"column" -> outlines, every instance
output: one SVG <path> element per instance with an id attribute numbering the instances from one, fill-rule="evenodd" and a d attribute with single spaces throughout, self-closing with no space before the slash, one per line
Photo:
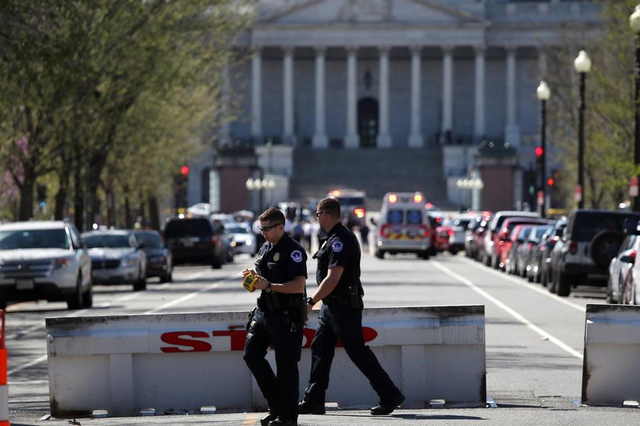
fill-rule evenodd
<path id="1" fill-rule="evenodd" d="M 222 68 L 221 73 L 221 97 L 222 109 L 220 117 L 221 117 L 221 124 L 218 137 L 218 141 L 219 145 L 226 145 L 231 143 L 230 120 L 231 109 L 230 98 L 230 75 L 229 64 L 225 63 Z"/>
<path id="2" fill-rule="evenodd" d="M 380 122 L 379 133 L 377 139 L 377 146 L 380 148 L 390 148 L 392 144 L 392 140 L 389 134 L 389 47 L 383 47 L 379 49 L 380 55 L 380 67 L 379 72 L 380 76 L 379 89 L 380 93 L 379 94 L 380 99 L 379 106 L 379 118 Z"/>
<path id="3" fill-rule="evenodd" d="M 252 58 L 252 93 L 251 91 L 252 110 L 251 135 L 255 142 L 260 143 L 262 139 L 262 116 L 261 111 L 262 101 L 261 96 L 262 92 L 261 85 L 262 70 L 261 51 L 262 50 L 257 46 Z"/>
<path id="4" fill-rule="evenodd" d="M 347 134 L 344 141 L 345 148 L 354 149 L 359 147 L 359 137 L 356 126 L 357 114 L 357 84 L 356 80 L 357 66 L 357 48 L 352 46 L 347 48 L 348 52 L 347 63 Z"/>
<path id="5" fill-rule="evenodd" d="M 283 115 L 283 139 L 284 144 L 290 144 L 294 145 L 294 139 L 293 141 L 294 131 L 293 90 L 293 47 L 287 47 L 284 49 L 283 70 L 283 76 L 284 80 L 283 85 L 283 100 L 284 104 Z"/>
<path id="6" fill-rule="evenodd" d="M 474 117 L 474 137 L 477 143 L 485 134 L 485 54 L 486 50 L 485 46 L 477 46 L 475 49 L 475 94 Z"/>
<path id="7" fill-rule="evenodd" d="M 447 138 L 447 134 L 451 134 L 452 129 L 453 113 L 453 46 L 443 46 L 443 95 L 442 93 L 443 101 L 443 108 L 441 130 L 442 134 L 441 137 L 444 137 L 446 142 L 451 142 Z"/>
<path id="8" fill-rule="evenodd" d="M 411 148 L 419 148 L 423 146 L 423 138 L 421 132 L 421 49 L 423 48 L 416 46 L 412 46 L 411 67 L 411 130 L 408 142 L 408 146 Z"/>
<path id="9" fill-rule="evenodd" d="M 511 47 L 507 47 L 506 68 L 506 90 L 507 94 L 506 105 L 506 117 L 505 142 L 515 146 L 519 146 L 520 139 L 520 135 L 516 117 L 517 117 L 516 92 L 516 47 L 509 46 Z"/>
<path id="10" fill-rule="evenodd" d="M 328 140 L 325 128 L 326 127 L 325 112 L 325 47 L 320 47 L 316 48 L 315 69 L 315 133 L 313 137 L 312 142 L 314 148 L 328 148 Z"/>

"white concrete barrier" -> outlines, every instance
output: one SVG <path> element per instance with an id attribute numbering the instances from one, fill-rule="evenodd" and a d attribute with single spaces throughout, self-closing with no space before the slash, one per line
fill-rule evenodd
<path id="1" fill-rule="evenodd" d="M 93 410 L 108 410 L 109 415 L 135 415 L 144 409 L 152 408 L 158 413 L 172 411 L 193 411 L 205 406 L 214 406 L 220 411 L 263 409 L 267 406 L 242 357 L 245 337 L 246 312 L 196 313 L 91 317 L 50 318 L 46 319 L 51 412 L 55 417 L 90 415 Z M 433 399 L 445 400 L 447 406 L 485 406 L 486 397 L 485 331 L 484 306 L 445 306 L 435 307 L 373 308 L 364 310 L 363 321 L 365 339 L 391 377 L 407 397 L 403 407 L 424 408 Z M 340 407 L 355 407 L 376 405 L 377 397 L 364 377 L 350 361 L 343 349 L 339 348 L 334 359 L 327 402 L 337 402 Z M 300 365 L 301 395 L 307 381 L 310 367 L 310 344 L 317 327 L 317 312 L 313 311 L 304 332 L 303 353 Z M 273 350 L 266 356 L 274 366 Z"/>
<path id="2" fill-rule="evenodd" d="M 640 370 L 638 366 L 640 358 L 640 306 L 602 305 L 590 305 L 586 309 L 585 341 L 584 348 L 582 391 L 582 402 L 591 405 L 610 405 L 621 406 L 626 401 L 640 401 Z"/>

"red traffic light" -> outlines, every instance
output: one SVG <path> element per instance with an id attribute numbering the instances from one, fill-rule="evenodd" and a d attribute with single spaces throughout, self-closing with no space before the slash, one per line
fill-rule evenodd
<path id="1" fill-rule="evenodd" d="M 534 150 L 535 156 L 538 158 L 542 157 L 544 153 L 544 149 L 540 146 L 536 146 Z"/>
<path id="2" fill-rule="evenodd" d="M 188 166 L 187 167 L 186 165 L 181 167 L 181 173 L 183 176 L 187 176 L 188 175 L 190 170 Z"/>
<path id="3" fill-rule="evenodd" d="M 548 177 L 547 182 L 547 186 L 550 187 L 554 187 L 555 183 L 555 179 L 552 177 Z"/>

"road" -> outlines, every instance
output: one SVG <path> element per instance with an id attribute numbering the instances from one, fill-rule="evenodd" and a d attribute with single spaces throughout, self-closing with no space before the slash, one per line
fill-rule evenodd
<path id="1" fill-rule="evenodd" d="M 369 253 L 365 253 L 362 265 L 366 307 L 471 304 L 486 305 L 487 394 L 497 407 L 471 410 L 401 410 L 392 419 L 402 418 L 407 424 L 421 424 L 426 419 L 457 423 L 466 420 L 488 420 L 487 424 L 567 424 L 592 425 L 633 423 L 638 410 L 618 407 L 601 408 L 580 406 L 585 307 L 589 303 L 604 303 L 604 293 L 600 291 L 576 291 L 568 298 L 559 298 L 538 285 L 488 268 L 459 254 L 454 256 L 445 253 L 424 261 L 407 254 L 378 260 Z M 133 292 L 131 286 L 94 286 L 94 309 L 68 312 L 65 303 L 27 303 L 12 305 L 8 308 L 7 333 L 10 416 L 13 424 L 43 424 L 37 421 L 48 414 L 49 406 L 44 321 L 46 317 L 213 311 L 249 310 L 255 303 L 255 296 L 241 288 L 240 271 L 253 263 L 250 257 L 242 257 L 218 270 L 197 266 L 178 267 L 174 272 L 174 282 L 163 284 L 150 280 L 146 292 Z M 368 412 L 336 411 L 334 416 L 302 418 L 300 424 L 367 424 Z M 214 420 L 176 420 L 163 416 L 154 419 L 131 418 L 121 422 L 92 419 L 81 420 L 97 424 L 144 424 L 148 423 L 203 424 Z M 256 413 L 216 414 L 216 424 L 258 425 Z M 315 264 L 309 260 L 309 286 L 314 287 Z M 66 419 L 50 419 L 46 424 L 69 424 Z M 307 372 L 300 372 L 305 379 Z"/>

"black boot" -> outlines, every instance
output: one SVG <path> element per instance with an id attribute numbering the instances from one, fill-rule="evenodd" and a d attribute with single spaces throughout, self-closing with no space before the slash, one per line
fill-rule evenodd
<path id="1" fill-rule="evenodd" d="M 324 415 L 326 411 L 324 402 L 313 402 L 303 399 L 298 406 L 298 414 L 307 414 Z"/>
<path id="2" fill-rule="evenodd" d="M 386 415 L 390 414 L 404 401 L 405 397 L 402 393 L 397 393 L 391 400 L 382 402 L 381 400 L 380 405 L 376 406 L 371 409 L 371 415 Z"/>
<path id="3" fill-rule="evenodd" d="M 297 420 L 294 419 L 290 420 L 277 419 L 272 421 L 267 425 L 270 426 L 296 426 L 298 425 Z"/>
<path id="4" fill-rule="evenodd" d="M 277 419 L 277 415 L 275 414 L 270 413 L 260 419 L 260 422 L 261 426 L 268 426 L 270 422 L 276 419 Z"/>

